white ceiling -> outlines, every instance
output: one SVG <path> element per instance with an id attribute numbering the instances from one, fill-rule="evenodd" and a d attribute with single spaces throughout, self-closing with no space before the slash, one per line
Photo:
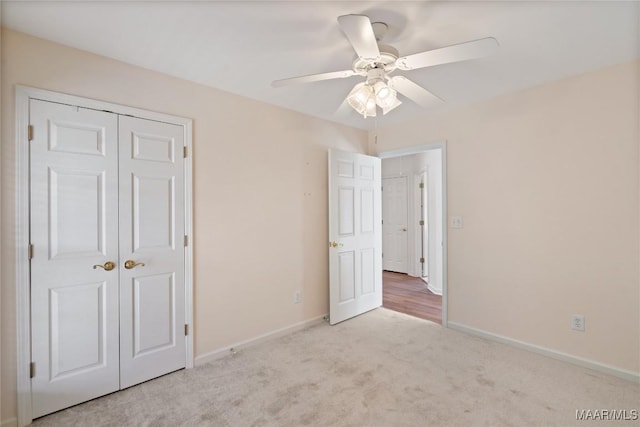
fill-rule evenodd
<path id="1" fill-rule="evenodd" d="M 352 1 L 155 2 L 101 1 L 42 2 L 1 1 L 3 26 L 67 45 L 297 111 L 363 129 L 386 126 L 435 111 L 465 105 L 506 93 L 640 58 L 640 2 L 584 1 L 563 2 L 405 1 L 356 2 Z M 437 110 L 424 110 L 408 100 L 388 115 L 365 119 L 353 112 L 338 114 L 338 108 L 349 91 L 362 77 L 354 77 L 272 89 L 270 81 L 301 75 L 349 69 L 355 53 L 337 25 L 336 17 L 351 13 L 368 15 L 372 21 L 384 21 L 391 27 L 383 42 L 398 48 L 400 56 L 489 36 L 495 37 L 500 43 L 499 52 L 491 57 L 401 73 L 446 100 Z"/>

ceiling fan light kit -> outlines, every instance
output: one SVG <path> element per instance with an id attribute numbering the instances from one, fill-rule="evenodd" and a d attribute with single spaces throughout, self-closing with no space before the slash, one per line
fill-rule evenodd
<path id="1" fill-rule="evenodd" d="M 403 103 L 397 98 L 397 92 L 394 90 L 392 90 L 393 95 L 387 98 L 382 101 L 378 102 L 378 104 L 381 108 L 383 112 L 383 115 L 385 115 L 389 112 L 397 107 Z"/>
<path id="2" fill-rule="evenodd" d="M 401 57 L 395 48 L 379 43 L 386 33 L 388 26 L 380 21 L 372 23 L 366 15 L 343 15 L 338 18 L 338 23 L 357 54 L 351 70 L 347 70 L 296 77 L 272 82 L 273 88 L 291 84 L 312 82 L 340 78 L 345 78 L 357 75 L 365 77 L 365 81 L 356 84 L 347 96 L 346 103 L 365 118 L 376 116 L 377 106 L 386 114 L 403 103 L 397 98 L 399 93 L 424 108 L 431 108 L 443 102 L 440 98 L 403 76 L 388 76 L 396 70 L 406 71 L 487 56 L 497 49 L 499 43 L 493 38 L 489 37 Z"/>
<path id="3" fill-rule="evenodd" d="M 375 116 L 376 113 L 375 108 L 375 96 L 371 87 L 362 82 L 355 85 L 354 87 L 346 98 L 347 102 L 353 109 L 364 117 Z M 369 101 L 373 99 L 373 103 Z"/>
<path id="4" fill-rule="evenodd" d="M 376 116 L 376 105 L 382 109 L 384 115 L 401 104 L 397 97 L 397 91 L 390 87 L 385 81 L 385 75 L 384 70 L 377 68 L 368 70 L 366 82 L 357 83 L 346 98 L 347 102 L 357 113 L 361 114 L 364 118 Z"/>

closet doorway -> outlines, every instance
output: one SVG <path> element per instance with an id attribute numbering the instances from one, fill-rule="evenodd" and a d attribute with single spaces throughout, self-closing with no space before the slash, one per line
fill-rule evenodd
<path id="1" fill-rule="evenodd" d="M 27 164 L 28 186 L 18 193 L 27 197 L 26 215 L 18 219 L 27 230 L 28 252 L 24 267 L 29 272 L 18 281 L 19 296 L 26 296 L 24 305 L 18 304 L 19 324 L 18 339 L 19 365 L 29 364 L 29 379 L 18 369 L 20 423 L 139 383 L 192 365 L 192 340 L 187 331 L 192 318 L 191 287 L 191 253 L 188 243 L 191 221 L 190 196 L 191 186 L 190 163 L 186 156 L 190 142 L 190 122 L 183 119 L 110 105 L 106 108 L 99 102 L 21 87 L 17 107 L 27 105 L 26 111 L 16 108 L 20 120 L 26 120 L 27 149 L 17 160 Z M 26 325 L 32 336 L 20 333 Z"/>

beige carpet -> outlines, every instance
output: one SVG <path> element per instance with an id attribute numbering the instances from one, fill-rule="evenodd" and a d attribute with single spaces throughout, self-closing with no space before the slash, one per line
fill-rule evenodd
<path id="1" fill-rule="evenodd" d="M 238 353 L 188 371 L 180 371 L 120 392 L 47 416 L 34 422 L 35 426 L 426 426 L 498 426 L 639 425 L 639 421 L 576 421 L 576 409 L 640 409 L 640 385 L 545 357 L 443 328 L 433 323 L 383 309 L 378 309 L 332 327 L 324 323 L 293 334 L 248 348 Z"/>

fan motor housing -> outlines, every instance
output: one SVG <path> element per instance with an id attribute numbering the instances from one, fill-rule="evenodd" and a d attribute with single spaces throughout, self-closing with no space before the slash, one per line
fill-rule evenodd
<path id="1" fill-rule="evenodd" d="M 354 59 L 353 66 L 354 71 L 361 74 L 366 74 L 368 70 L 375 68 L 380 68 L 388 72 L 395 70 L 395 63 L 398 57 L 398 51 L 391 46 L 385 45 L 379 45 L 380 57 L 379 59 L 374 61 L 357 57 Z"/>

